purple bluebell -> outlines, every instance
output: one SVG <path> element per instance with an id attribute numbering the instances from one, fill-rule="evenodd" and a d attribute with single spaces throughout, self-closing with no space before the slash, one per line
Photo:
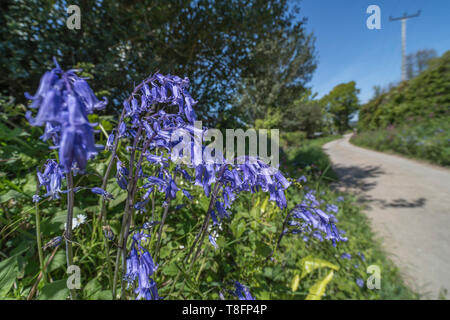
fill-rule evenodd
<path id="1" fill-rule="evenodd" d="M 300 226 L 294 223 L 289 224 L 292 226 L 297 225 L 296 229 L 296 233 L 308 233 L 312 232 L 314 237 L 322 241 L 322 234 L 325 235 L 325 239 L 333 241 L 332 242 L 335 246 L 337 241 L 347 241 L 347 238 L 343 237 L 341 230 L 338 230 L 335 224 L 338 222 L 334 215 L 325 213 L 324 211 L 320 209 L 320 203 L 315 196 L 313 190 L 311 190 L 306 193 L 303 201 L 292 209 L 290 214 L 294 221 L 300 222 Z"/>
<path id="2" fill-rule="evenodd" d="M 344 253 L 341 255 L 341 259 L 346 259 L 351 260 L 352 258 L 352 256 L 348 253 Z"/>
<path id="3" fill-rule="evenodd" d="M 114 199 L 113 195 L 110 193 L 106 191 L 101 188 L 97 187 L 93 187 L 95 188 L 91 188 L 91 191 L 96 194 L 103 196 L 104 199 L 107 200 Z"/>
<path id="4" fill-rule="evenodd" d="M 54 160 L 48 160 L 44 166 L 44 172 L 37 172 L 38 180 L 40 186 L 45 186 L 46 190 L 44 197 L 50 197 L 53 199 L 58 199 L 60 198 L 59 194 L 64 192 L 61 189 L 61 183 L 63 179 L 65 179 L 64 173 L 58 163 Z"/>
<path id="5" fill-rule="evenodd" d="M 45 131 L 41 138 L 45 140 L 51 138 L 59 150 L 59 161 L 63 172 L 69 172 L 75 163 L 79 170 L 84 171 L 88 160 L 96 155 L 101 147 L 94 144 L 94 132 L 92 128 L 93 124 L 89 122 L 87 115 L 98 109 L 103 109 L 107 103 L 106 99 L 100 102 L 96 97 L 85 80 L 80 78 L 76 74 L 76 70 L 63 71 L 55 61 L 56 67 L 43 75 L 38 90 L 34 96 L 27 94 L 25 96 L 33 101 L 30 108 L 38 110 L 34 119 L 29 111 L 26 116 L 32 126 L 45 126 Z"/>
<path id="6" fill-rule="evenodd" d="M 214 247 L 216 250 L 218 247 L 218 245 L 217 245 L 215 237 L 213 235 L 209 234 L 209 240 L 210 242 Z"/>
<path id="7" fill-rule="evenodd" d="M 42 247 L 44 251 L 45 250 L 49 248 L 55 248 L 60 245 L 62 241 L 62 237 L 61 236 L 57 236 L 53 238 L 47 243 Z"/>
<path id="8" fill-rule="evenodd" d="M 114 133 L 111 133 L 108 137 L 105 149 L 107 150 L 111 150 L 114 144 L 114 137 L 115 139 Z"/>
<path id="9" fill-rule="evenodd" d="M 356 253 L 358 254 L 363 262 L 365 262 L 366 259 L 364 254 L 360 252 Z"/>
<path id="10" fill-rule="evenodd" d="M 248 288 L 237 281 L 235 281 L 234 284 L 235 288 L 234 295 L 238 297 L 239 300 L 255 300 L 255 299 L 251 294 Z"/>
<path id="11" fill-rule="evenodd" d="M 142 232 L 143 231 L 139 231 L 134 234 L 129 255 L 126 260 L 127 270 L 124 279 L 130 284 L 137 280 L 137 285 L 135 291 L 137 295 L 136 299 L 155 300 L 160 299 L 155 281 L 151 277 L 157 269 L 158 267 L 154 262 L 149 252 L 142 245 L 142 241 L 150 237 L 149 235 Z"/>
<path id="12" fill-rule="evenodd" d="M 360 278 L 357 278 L 356 280 L 356 284 L 361 288 L 363 288 L 364 284 L 364 280 Z"/>

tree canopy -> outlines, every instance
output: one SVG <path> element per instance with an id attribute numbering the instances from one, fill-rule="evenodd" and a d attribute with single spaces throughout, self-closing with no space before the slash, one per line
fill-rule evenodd
<path id="1" fill-rule="evenodd" d="M 236 121 L 245 114 L 246 101 L 232 108 L 238 88 L 253 88 L 258 91 L 264 91 L 264 106 L 275 100 L 274 107 L 280 106 L 306 83 L 314 70 L 312 37 L 304 32 L 304 20 L 295 21 L 292 16 L 298 12 L 289 9 L 288 1 L 262 0 L 239 1 L 221 0 L 174 1 L 150 0 L 141 1 L 93 0 L 74 1 L 81 8 L 81 30 L 69 30 L 66 25 L 68 2 L 61 0 L 2 1 L 0 8 L 0 32 L 2 40 L 0 47 L 0 95 L 14 97 L 18 102 L 25 103 L 23 92 L 33 92 L 41 74 L 51 67 L 53 55 L 65 67 L 81 67 L 93 77 L 92 85 L 95 91 L 107 97 L 117 107 L 130 92 L 134 84 L 156 71 L 190 77 L 192 95 L 199 101 L 197 108 L 199 116 L 209 125 L 227 121 Z"/>
<path id="2" fill-rule="evenodd" d="M 360 89 L 356 88 L 356 84 L 353 80 L 349 82 L 340 84 L 336 86 L 325 96 L 321 100 L 325 107 L 333 116 L 333 120 L 338 129 L 341 133 L 349 128 L 349 122 L 352 115 L 358 110 L 359 104 L 358 96 Z"/>

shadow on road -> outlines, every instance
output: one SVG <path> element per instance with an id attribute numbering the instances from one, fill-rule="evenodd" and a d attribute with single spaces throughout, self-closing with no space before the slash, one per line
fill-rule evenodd
<path id="1" fill-rule="evenodd" d="M 340 179 L 334 186 L 342 190 L 351 191 L 358 196 L 358 202 L 363 203 L 373 203 L 382 208 L 409 208 L 422 207 L 426 204 L 426 199 L 422 197 L 412 200 L 408 200 L 400 198 L 389 201 L 374 198 L 366 193 L 376 187 L 377 183 L 375 178 L 387 173 L 378 166 L 346 166 L 338 165 L 333 167 L 333 169 Z"/>
<path id="2" fill-rule="evenodd" d="M 366 166 L 362 167 L 358 166 L 338 166 L 333 166 L 333 169 L 340 179 L 339 186 L 348 189 L 353 189 L 357 190 L 361 192 L 365 192 L 373 189 L 376 185 L 376 181 L 367 181 L 367 179 L 377 177 L 385 173 L 380 166 Z"/>

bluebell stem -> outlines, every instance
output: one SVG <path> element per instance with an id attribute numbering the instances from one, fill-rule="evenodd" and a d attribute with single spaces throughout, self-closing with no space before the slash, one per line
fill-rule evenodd
<path id="1" fill-rule="evenodd" d="M 52 160 L 48 162 L 43 173 L 38 173 L 39 184 L 47 186 L 47 196 L 57 199 L 61 190 L 62 173 L 67 173 L 67 227 L 65 232 L 67 264 L 72 265 L 73 259 L 71 233 L 71 227 L 73 211 L 74 195 L 72 169 L 83 172 L 86 168 L 88 160 L 96 155 L 101 146 L 95 145 L 93 128 L 95 124 L 90 123 L 87 116 L 95 110 L 102 110 L 106 105 L 108 100 L 99 101 L 95 96 L 86 81 L 76 75 L 77 70 L 63 71 L 54 58 L 55 68 L 45 73 L 41 79 L 39 87 L 35 95 L 25 94 L 28 99 L 32 100 L 31 109 L 38 109 L 34 119 L 31 110 L 26 113 L 26 117 L 32 126 L 45 126 L 45 131 L 40 139 L 46 140 L 51 138 L 55 146 L 51 148 L 59 148 L 59 164 Z M 75 297 L 75 292 L 70 290 L 71 299 Z"/>

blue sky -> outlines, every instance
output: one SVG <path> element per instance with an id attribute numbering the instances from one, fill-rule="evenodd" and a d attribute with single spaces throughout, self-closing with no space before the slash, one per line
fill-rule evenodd
<path id="1" fill-rule="evenodd" d="M 421 16 L 407 21 L 407 53 L 411 53 L 421 49 L 435 49 L 439 55 L 450 49 L 450 0 L 444 0 L 329 0 L 301 0 L 299 17 L 308 17 L 307 30 L 313 31 L 316 37 L 316 47 L 318 54 L 318 67 L 315 72 L 311 84 L 313 91 L 318 92 L 320 97 L 327 93 L 336 85 L 340 83 L 355 80 L 361 91 L 359 97 L 362 103 L 368 101 L 373 94 L 373 85 L 379 85 L 383 86 L 401 79 L 401 21 L 389 22 L 389 16 L 397 17 L 402 16 L 404 12 L 412 14 L 422 9 Z M 380 6 L 381 12 L 381 30 L 369 30 L 366 26 L 366 20 L 370 15 L 366 13 L 367 7 L 372 4 Z"/>

